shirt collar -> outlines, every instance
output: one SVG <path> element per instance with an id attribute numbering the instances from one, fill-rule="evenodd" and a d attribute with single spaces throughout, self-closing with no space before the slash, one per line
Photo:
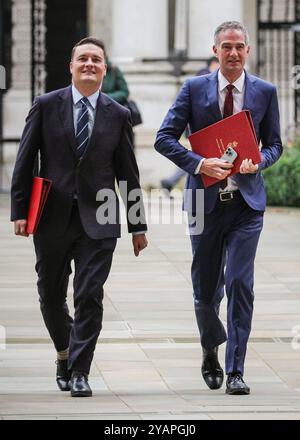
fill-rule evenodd
<path id="1" fill-rule="evenodd" d="M 239 93 L 242 93 L 245 83 L 245 72 L 243 69 L 243 71 L 239 78 L 233 83 L 232 83 Z M 221 71 L 219 68 L 218 75 L 219 90 L 222 91 L 226 88 L 229 83 L 230 85 L 230 83 L 224 76 L 221 72 Z"/>
<path id="2" fill-rule="evenodd" d="M 72 84 L 72 92 L 73 102 L 75 106 L 83 97 L 83 95 L 78 91 L 76 87 Z M 89 102 L 93 108 L 94 110 L 96 107 L 97 101 L 99 96 L 100 90 L 97 90 L 95 93 L 87 97 L 87 98 Z"/>

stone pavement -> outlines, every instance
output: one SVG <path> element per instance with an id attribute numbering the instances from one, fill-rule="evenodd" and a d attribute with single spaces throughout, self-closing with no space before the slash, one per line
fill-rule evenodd
<path id="1" fill-rule="evenodd" d="M 36 291 L 32 240 L 14 236 L 12 225 L 9 221 L 9 201 L 7 195 L 0 195 L 0 336 L 6 331 L 6 348 L 0 339 L 0 419 L 103 419 L 107 420 L 164 419 L 208 419 L 300 419 L 300 210 L 268 208 L 256 263 L 256 298 L 253 327 L 247 355 L 245 377 L 252 390 L 251 396 L 226 396 L 223 389 L 211 391 L 205 386 L 200 373 L 201 356 L 193 308 L 190 272 L 191 249 L 184 225 L 150 225 L 149 246 L 137 260 L 132 253 L 130 237 L 124 226 L 123 236 L 118 245 L 111 274 L 105 288 L 104 325 L 97 347 L 90 377 L 90 383 L 94 392 L 93 398 L 76 399 L 58 391 L 55 382 L 55 353 L 41 319 Z M 221 312 L 222 320 L 226 315 L 226 300 L 224 299 Z M 72 303 L 72 283 L 70 283 L 68 303 Z M 224 360 L 224 344 L 220 350 L 220 358 Z M 179 212 L 180 200 L 174 203 Z"/>

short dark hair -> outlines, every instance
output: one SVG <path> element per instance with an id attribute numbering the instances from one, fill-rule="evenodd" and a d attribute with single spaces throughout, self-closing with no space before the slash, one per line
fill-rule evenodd
<path id="1" fill-rule="evenodd" d="M 99 47 L 103 50 L 105 58 L 106 56 L 105 46 L 104 43 L 102 41 L 94 37 L 85 37 L 75 44 L 72 50 L 71 55 L 71 59 L 73 59 L 74 53 L 77 47 L 83 45 L 88 44 L 92 44 Z"/>

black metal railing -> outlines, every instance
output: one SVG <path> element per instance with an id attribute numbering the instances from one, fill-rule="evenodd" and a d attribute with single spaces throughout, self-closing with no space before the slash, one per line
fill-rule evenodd
<path id="1" fill-rule="evenodd" d="M 258 20 L 258 72 L 259 76 L 275 84 L 278 91 L 282 130 L 283 137 L 285 141 L 289 140 L 288 132 L 298 134 L 300 127 L 300 86 L 295 88 L 295 82 L 293 77 L 295 66 L 300 66 L 300 0 L 288 0 L 284 2 L 280 0 L 257 0 Z"/>

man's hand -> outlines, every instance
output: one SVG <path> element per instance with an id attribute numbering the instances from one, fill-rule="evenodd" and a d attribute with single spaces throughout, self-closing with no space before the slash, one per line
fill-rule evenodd
<path id="1" fill-rule="evenodd" d="M 243 174 L 249 174 L 256 173 L 258 169 L 258 165 L 254 165 L 251 159 L 244 159 L 240 167 L 240 173 Z"/>
<path id="2" fill-rule="evenodd" d="M 137 257 L 142 250 L 147 247 L 148 243 L 147 239 L 145 234 L 135 234 L 137 235 L 132 235 L 132 239 L 134 251 L 135 256 Z"/>
<path id="3" fill-rule="evenodd" d="M 27 220 L 16 220 L 14 223 L 15 234 L 18 235 L 26 237 L 30 236 L 29 235 L 26 231 L 27 224 Z"/>
<path id="4" fill-rule="evenodd" d="M 208 159 L 205 159 L 202 164 L 200 169 L 200 173 L 203 173 L 209 176 L 217 179 L 221 181 L 228 177 L 231 171 L 231 168 L 233 168 L 233 164 L 229 163 L 217 158 L 212 158 Z"/>

